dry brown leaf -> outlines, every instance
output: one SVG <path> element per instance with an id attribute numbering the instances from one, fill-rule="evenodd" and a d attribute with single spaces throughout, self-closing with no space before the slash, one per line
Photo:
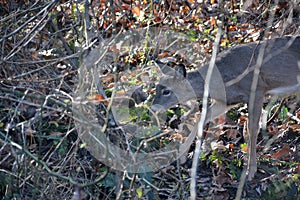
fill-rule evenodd
<path id="1" fill-rule="evenodd" d="M 168 56 L 169 52 L 167 51 L 165 51 L 160 54 L 159 55 L 160 58 L 164 58 Z"/>
<path id="2" fill-rule="evenodd" d="M 141 14 L 140 8 L 137 6 L 136 6 L 132 9 L 132 13 L 136 16 L 139 17 Z"/>
<path id="3" fill-rule="evenodd" d="M 175 133 L 171 135 L 171 139 L 174 141 L 179 141 L 177 142 L 184 143 L 186 139 L 186 138 L 181 135 L 182 134 Z"/>
<path id="4" fill-rule="evenodd" d="M 247 116 L 243 115 L 244 116 L 239 117 L 239 125 L 245 123 L 247 120 Z"/>
<path id="5" fill-rule="evenodd" d="M 300 124 L 292 124 L 294 125 L 290 125 L 290 127 L 292 130 L 292 131 L 300 133 Z"/>
<path id="6" fill-rule="evenodd" d="M 237 26 L 232 26 L 234 25 L 230 26 L 229 27 L 229 31 L 236 31 L 237 30 Z"/>
<path id="7" fill-rule="evenodd" d="M 108 105 L 108 102 L 102 95 L 98 94 L 94 94 L 87 97 L 87 98 L 91 103 L 95 104 L 99 104 L 100 102 L 104 102 L 105 105 Z"/>
<path id="8" fill-rule="evenodd" d="M 211 17 L 211 24 L 212 26 L 216 25 L 216 21 L 214 17 Z"/>
<path id="9" fill-rule="evenodd" d="M 272 125 L 268 125 L 267 128 L 269 136 L 270 135 L 274 135 L 278 133 L 278 128 L 277 127 Z"/>
<path id="10" fill-rule="evenodd" d="M 234 150 L 235 149 L 235 145 L 231 143 L 229 144 L 227 144 L 226 147 L 227 149 Z"/>
<path id="11" fill-rule="evenodd" d="M 291 150 L 289 145 L 287 144 L 285 144 L 281 149 L 272 155 L 272 157 L 279 160 L 282 159 L 286 158 L 289 154 Z"/>
<path id="12" fill-rule="evenodd" d="M 105 76 L 101 77 L 101 81 L 105 83 L 109 83 L 114 82 L 114 80 L 115 76 L 112 74 L 106 74 Z"/>

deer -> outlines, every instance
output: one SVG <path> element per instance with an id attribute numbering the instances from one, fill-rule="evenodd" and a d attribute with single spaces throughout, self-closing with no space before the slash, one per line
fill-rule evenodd
<path id="1" fill-rule="evenodd" d="M 258 135 L 260 131 L 260 120 L 263 108 L 264 101 L 267 96 L 275 96 L 281 98 L 300 93 L 300 36 L 296 37 L 287 37 L 275 38 L 259 42 L 254 42 L 237 45 L 226 51 L 220 53 L 215 60 L 214 71 L 209 84 L 210 98 L 214 101 L 207 111 L 205 122 L 206 123 L 224 113 L 229 109 L 238 104 L 244 103 L 249 106 L 253 102 L 253 109 L 248 111 L 248 121 L 247 125 L 248 137 L 248 154 L 247 169 L 248 180 L 252 180 L 257 171 L 256 145 Z M 196 70 L 188 72 L 183 64 L 179 64 L 177 69 L 170 68 L 165 63 L 158 61 L 157 64 L 164 75 L 160 78 L 159 82 L 156 86 L 156 94 L 152 103 L 151 108 L 154 112 L 163 112 L 179 103 L 183 103 L 193 99 L 203 98 L 205 79 L 209 64 L 202 65 Z M 255 77 L 257 82 L 254 88 L 252 84 Z"/>

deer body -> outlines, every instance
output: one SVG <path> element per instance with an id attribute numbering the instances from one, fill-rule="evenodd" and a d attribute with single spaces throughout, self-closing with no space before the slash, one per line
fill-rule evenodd
<path id="1" fill-rule="evenodd" d="M 228 106 L 240 103 L 247 103 L 249 110 L 248 130 L 249 134 L 248 178 L 252 179 L 257 169 L 256 162 L 256 147 L 257 137 L 259 130 L 259 122 L 262 110 L 265 95 L 286 96 L 300 91 L 300 37 L 292 38 L 288 37 L 266 40 L 260 43 L 252 43 L 239 45 L 219 55 L 216 60 L 215 65 L 215 69 L 217 73 L 213 73 L 210 84 L 210 95 L 216 102 L 210 107 L 206 118 L 206 122 L 227 111 L 222 109 L 222 105 Z M 204 65 L 197 70 L 186 73 L 184 68 L 181 67 L 179 71 L 175 71 L 165 66 L 161 70 L 167 72 L 167 76 L 161 78 L 159 83 L 156 87 L 156 95 L 151 108 L 155 111 L 163 111 L 178 103 L 182 103 L 195 98 L 202 98 L 203 96 L 206 72 L 209 65 Z M 255 90 L 251 89 L 254 76 L 257 76 L 257 83 Z M 256 67 L 259 56 L 263 59 L 258 72 Z M 260 55 L 261 48 L 264 48 L 264 53 Z M 250 100 L 252 94 L 252 107 Z M 219 76 L 214 76 L 214 74 L 219 74 Z"/>

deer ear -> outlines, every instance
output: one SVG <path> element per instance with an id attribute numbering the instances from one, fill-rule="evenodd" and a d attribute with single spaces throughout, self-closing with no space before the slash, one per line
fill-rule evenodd
<path id="1" fill-rule="evenodd" d="M 173 76 L 176 74 L 176 71 L 168 66 L 167 63 L 159 61 L 160 60 L 157 60 L 154 62 L 156 66 L 160 69 L 162 73 L 166 75 Z"/>
<path id="2" fill-rule="evenodd" d="M 185 78 L 186 78 L 186 74 L 187 74 L 186 70 L 185 65 L 181 64 L 179 64 L 177 70 L 176 69 L 177 73 L 178 74 L 179 74 Z"/>

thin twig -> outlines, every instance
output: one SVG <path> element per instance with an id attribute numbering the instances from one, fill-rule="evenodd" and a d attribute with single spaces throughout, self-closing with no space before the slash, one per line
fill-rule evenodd
<path id="1" fill-rule="evenodd" d="M 191 200 L 195 200 L 197 196 L 196 189 L 196 182 L 198 162 L 201 151 L 202 142 L 204 125 L 206 117 L 208 105 L 209 87 L 213 70 L 215 65 L 216 58 L 221 37 L 222 33 L 222 30 L 219 26 L 215 42 L 213 47 L 213 51 L 212 56 L 207 73 L 205 81 L 204 89 L 203 102 L 203 111 L 202 111 L 200 119 L 196 126 L 197 126 L 197 138 L 195 151 L 193 159 L 192 167 L 191 172 L 191 179 L 190 188 Z"/>

